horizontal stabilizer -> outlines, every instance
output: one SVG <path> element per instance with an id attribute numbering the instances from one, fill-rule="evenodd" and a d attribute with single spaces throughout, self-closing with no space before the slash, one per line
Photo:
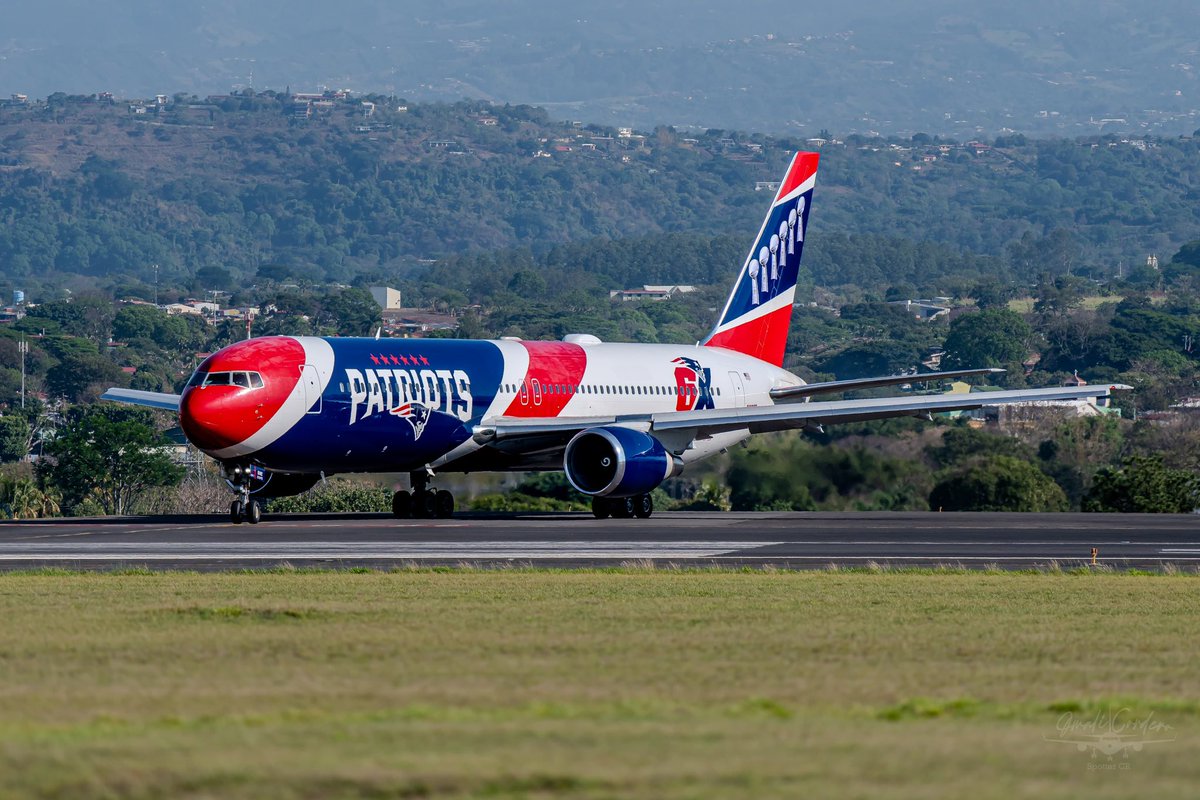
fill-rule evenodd
<path id="1" fill-rule="evenodd" d="M 174 394 L 119 388 L 110 388 L 102 394 L 100 399 L 105 400 L 175 412 L 179 411 L 180 395 Z"/>
<path id="2" fill-rule="evenodd" d="M 777 402 L 792 402 L 806 399 L 813 395 L 837 393 L 859 389 L 865 389 L 983 375 L 1003 373 L 1005 370 L 998 368 L 977 368 L 960 370 L 914 374 L 908 374 L 806 384 L 802 386 L 777 388 L 770 391 L 771 398 Z"/>

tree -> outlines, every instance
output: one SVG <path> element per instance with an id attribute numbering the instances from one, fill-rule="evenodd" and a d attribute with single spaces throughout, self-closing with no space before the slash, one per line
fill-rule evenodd
<path id="1" fill-rule="evenodd" d="M 822 372 L 832 372 L 841 380 L 896 374 L 911 371 L 920 361 L 920 349 L 915 345 L 894 341 L 881 340 L 855 344 L 830 357 L 818 362 L 817 369 Z"/>
<path id="2" fill-rule="evenodd" d="M 46 445 L 44 458 L 38 462 L 38 474 L 43 483 L 61 493 L 64 505 L 69 509 L 79 506 L 84 500 L 94 500 L 108 514 L 127 514 L 139 494 L 150 487 L 175 486 L 182 480 L 184 469 L 173 462 L 169 454 L 170 441 L 155 428 L 150 411 L 105 404 L 74 408 L 55 439 Z"/>
<path id="3" fill-rule="evenodd" d="M 1073 276 L 1061 276 L 1051 279 L 1049 275 L 1043 275 L 1036 290 L 1037 300 L 1034 306 L 1034 311 L 1040 314 L 1063 314 L 1081 306 L 1088 283 L 1083 279 Z"/>
<path id="4" fill-rule="evenodd" d="M 380 324 L 382 310 L 367 290 L 359 288 L 350 288 L 342 290 L 325 300 L 318 322 L 321 327 L 343 336 L 366 336 L 374 332 L 374 328 Z"/>
<path id="5" fill-rule="evenodd" d="M 1120 469 L 1106 468 L 1097 473 L 1092 489 L 1083 500 L 1083 511 L 1098 512 L 1147 513 L 1190 513 L 1196 509 L 1200 498 L 1200 479 L 1191 471 L 1166 467 L 1162 455 L 1137 455 L 1129 457 Z"/>
<path id="6" fill-rule="evenodd" d="M 0 480 L 0 518 L 9 517 L 20 519 L 28 519 L 58 515 L 60 511 L 58 496 L 53 490 L 43 491 L 30 477 L 7 475 L 1 475 Z"/>
<path id="7" fill-rule="evenodd" d="M 939 467 L 949 467 L 973 459 L 1002 455 L 1028 459 L 1033 456 L 1029 448 L 1013 437 L 967 427 L 953 427 L 945 431 L 940 445 L 927 447 L 926 452 Z"/>
<path id="8" fill-rule="evenodd" d="M 21 460 L 28 454 L 31 428 L 27 420 L 18 414 L 9 413 L 0 418 L 0 463 L 7 463 Z"/>
<path id="9" fill-rule="evenodd" d="M 942 363 L 945 368 L 1005 367 L 1020 363 L 1027 354 L 1034 334 L 1030 326 L 1016 313 L 1001 307 L 963 315 L 952 321 L 945 343 L 946 354 Z"/>
<path id="10" fill-rule="evenodd" d="M 126 377 L 120 368 L 108 358 L 101 354 L 72 354 L 48 371 L 46 377 L 46 388 L 52 397 L 63 397 L 74 403 L 98 395 L 103 389 L 115 384 L 125 384 Z"/>
<path id="11" fill-rule="evenodd" d="M 942 474 L 929 496 L 929 505 L 932 510 L 958 511 L 1009 511 L 1032 512 L 1063 511 L 1068 509 L 1068 501 L 1062 489 L 1051 479 L 1031 464 L 1012 456 L 998 455 L 985 460 L 977 460 Z"/>

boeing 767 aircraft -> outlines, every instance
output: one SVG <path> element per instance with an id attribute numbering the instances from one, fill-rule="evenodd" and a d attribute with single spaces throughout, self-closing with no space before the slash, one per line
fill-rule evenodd
<path id="1" fill-rule="evenodd" d="M 262 498 L 300 493 L 331 473 L 409 472 L 412 490 L 394 493 L 395 516 L 444 517 L 453 514 L 453 496 L 430 485 L 438 472 L 563 470 L 573 487 L 591 498 L 596 517 L 649 517 L 653 510 L 650 492 L 665 480 L 757 433 L 1004 404 L 1106 397 L 1114 386 L 1092 386 L 812 402 L 813 396 L 912 382 L 912 375 L 809 384 L 781 367 L 819 162 L 818 153 L 799 152 L 793 158 L 712 331 L 696 345 L 605 343 L 586 333 L 567 335 L 562 341 L 381 339 L 272 336 L 239 342 L 210 355 L 198 367 L 180 395 L 111 388 L 103 398 L 175 411 L 190 442 L 218 461 L 236 497 L 230 508 L 232 522 L 260 522 Z M 922 380 L 982 374 L 1000 370 L 976 369 L 924 374 Z"/>

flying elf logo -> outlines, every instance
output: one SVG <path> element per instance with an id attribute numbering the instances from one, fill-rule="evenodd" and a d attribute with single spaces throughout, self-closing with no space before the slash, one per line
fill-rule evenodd
<path id="1" fill-rule="evenodd" d="M 432 413 L 427 407 L 419 403 L 411 402 L 390 410 L 390 414 L 400 417 L 408 421 L 413 428 L 415 441 L 420 438 Z"/>
<path id="2" fill-rule="evenodd" d="M 688 411 L 715 408 L 711 384 L 711 368 L 702 367 L 697 360 L 682 356 L 672 360 L 672 363 L 677 364 L 674 373 L 677 389 L 677 411 Z"/>

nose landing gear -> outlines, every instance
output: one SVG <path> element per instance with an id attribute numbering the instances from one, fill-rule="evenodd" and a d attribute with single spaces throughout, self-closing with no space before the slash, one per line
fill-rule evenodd
<path id="1" fill-rule="evenodd" d="M 252 524 L 258 524 L 262 517 L 262 504 L 251 496 L 250 485 L 252 474 L 250 468 L 237 465 L 231 467 L 225 466 L 226 482 L 238 497 L 230 505 L 229 517 L 232 524 L 239 524 L 245 522 Z"/>
<path id="2" fill-rule="evenodd" d="M 455 505 L 453 495 L 447 490 L 434 490 L 428 486 L 432 476 L 429 471 L 418 471 L 410 473 L 412 492 L 402 490 L 395 493 L 392 500 L 392 514 L 398 518 L 450 518 L 453 514 Z"/>
<path id="3" fill-rule="evenodd" d="M 231 503 L 230 508 L 230 519 L 232 523 L 237 524 L 244 522 L 251 524 L 256 524 L 261 521 L 262 511 L 261 505 L 256 499 L 250 499 L 246 500 L 236 500 Z"/>

